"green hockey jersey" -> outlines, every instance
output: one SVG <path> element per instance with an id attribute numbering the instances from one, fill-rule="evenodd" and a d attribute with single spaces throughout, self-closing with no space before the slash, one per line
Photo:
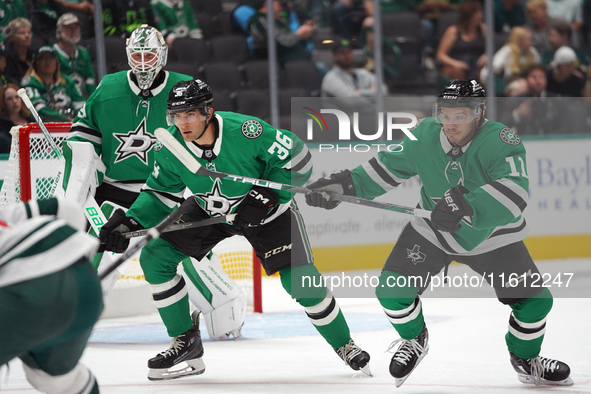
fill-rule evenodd
<path id="1" fill-rule="evenodd" d="M 104 76 L 99 86 L 86 102 L 75 118 L 68 137 L 68 141 L 84 141 L 92 143 L 106 168 L 104 181 L 122 189 L 138 193 L 153 169 L 154 152 L 152 148 L 157 141 L 153 133 L 157 127 L 167 127 L 166 116 L 168 94 L 174 85 L 181 80 L 192 80 L 191 76 L 164 71 L 161 82 L 150 90 L 151 97 L 144 100 L 140 95 L 141 91 L 131 79 L 131 71 L 123 71 Z M 66 188 L 70 172 L 71 163 L 67 159 L 64 175 Z M 64 143 L 64 151 L 70 148 Z"/>
<path id="2" fill-rule="evenodd" d="M 73 80 L 65 76 L 61 75 L 56 83 L 49 85 L 45 85 L 36 73 L 32 73 L 24 77 L 21 84 L 26 90 L 27 94 L 36 110 L 43 119 L 70 121 L 77 110 L 81 108 L 84 103 L 84 99 L 80 94 Z"/>
<path id="3" fill-rule="evenodd" d="M 190 1 L 178 0 L 151 0 L 152 7 L 156 21 L 157 27 L 165 38 L 172 36 L 174 38 L 180 38 L 190 36 L 191 38 L 202 39 L 202 33 L 199 29 L 193 15 L 194 12 L 192 7 Z"/>
<path id="4" fill-rule="evenodd" d="M 477 254 L 489 251 L 523 239 L 528 233 L 522 213 L 528 201 L 528 183 L 525 149 L 518 136 L 501 123 L 487 121 L 469 144 L 461 148 L 451 146 L 441 127 L 430 118 L 422 119 L 413 132 L 417 140 L 404 139 L 401 152 L 381 152 L 368 162 L 352 170 L 352 178 L 359 197 L 374 198 L 393 189 L 405 180 L 418 175 L 422 182 L 420 207 L 431 211 L 446 191 L 461 182 L 469 191 L 464 197 L 475 212 L 471 218 L 465 217 L 460 230 L 454 233 L 436 231 L 426 219 L 414 217 L 411 224 L 419 233 L 441 249 L 452 254 Z"/>
<path id="5" fill-rule="evenodd" d="M 229 112 L 216 112 L 214 120 L 218 136 L 210 149 L 203 150 L 193 142 L 185 143 L 176 126 L 168 127 L 169 131 L 197 160 L 205 168 L 230 174 L 301 186 L 307 182 L 311 174 L 312 168 L 311 153 L 300 139 L 287 130 L 277 129 L 257 118 Z M 199 205 L 211 216 L 218 216 L 233 213 L 254 184 L 223 180 L 193 174 L 165 147 L 158 143 L 156 149 L 154 170 L 148 179 L 142 192 L 128 212 L 128 216 L 134 217 L 145 227 L 151 227 L 159 222 L 172 211 L 183 195 L 184 189 L 188 188 Z M 280 206 L 264 223 L 272 220 L 288 209 L 293 196 L 291 192 L 274 190 L 280 198 Z"/>
<path id="6" fill-rule="evenodd" d="M 53 45 L 56 55 L 60 63 L 60 72 L 65 75 L 74 80 L 80 93 L 86 97 L 88 97 L 96 88 L 95 74 L 92 65 L 92 61 L 88 50 L 80 46 L 76 46 L 76 50 L 72 56 L 68 55 L 57 43 Z"/>

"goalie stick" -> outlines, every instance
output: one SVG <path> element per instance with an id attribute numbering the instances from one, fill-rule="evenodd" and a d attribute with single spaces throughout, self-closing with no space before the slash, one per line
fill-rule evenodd
<path id="1" fill-rule="evenodd" d="M 26 89 L 22 88 L 17 91 L 17 93 L 20 97 L 27 108 L 31 113 L 35 119 L 47 141 L 61 163 L 64 163 L 64 158 L 61 152 L 57 146 L 33 105 L 27 94 L 26 93 Z M 57 185 L 59 185 L 64 171 L 60 169 L 56 176 L 56 181 L 53 185 L 50 191 L 50 196 L 53 196 L 56 190 Z"/>
<path id="2" fill-rule="evenodd" d="M 221 172 L 209 170 L 203 167 L 175 137 L 163 128 L 157 128 L 154 133 L 159 141 L 171 151 L 189 170 L 195 174 L 246 183 L 268 188 L 306 194 L 316 192 L 315 190 L 304 187 L 280 183 Z M 431 211 L 394 204 L 334 193 L 329 193 L 333 199 L 340 201 L 376 208 L 417 216 L 430 219 Z"/>
<path id="3" fill-rule="evenodd" d="M 177 209 L 156 226 L 147 230 L 146 236 L 138 241 L 136 244 L 129 248 L 112 264 L 105 269 L 106 270 L 99 275 L 101 281 L 116 269 L 128 259 L 132 257 L 135 253 L 146 245 L 151 240 L 159 238 L 161 233 L 168 227 L 181 217 L 181 210 Z"/>

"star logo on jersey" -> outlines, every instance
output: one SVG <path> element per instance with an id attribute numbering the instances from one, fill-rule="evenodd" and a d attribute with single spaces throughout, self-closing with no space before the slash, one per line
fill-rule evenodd
<path id="1" fill-rule="evenodd" d="M 427 255 L 421 252 L 420 251 L 420 246 L 415 244 L 412 250 L 410 249 L 406 249 L 407 251 L 407 258 L 411 259 L 414 265 L 425 260 L 426 256 Z"/>
<path id="2" fill-rule="evenodd" d="M 221 216 L 229 214 L 242 200 L 244 196 L 236 197 L 228 197 L 221 192 L 219 178 L 214 181 L 213 189 L 209 192 L 204 194 L 195 194 L 195 198 L 201 200 L 206 211 L 208 211 L 213 216 Z"/>
<path id="3" fill-rule="evenodd" d="M 503 128 L 500 132 L 500 137 L 503 142 L 512 145 L 518 145 L 520 142 L 520 137 L 514 132 L 509 128 Z"/>
<path id="4" fill-rule="evenodd" d="M 115 152 L 116 158 L 114 162 L 117 163 L 131 157 L 136 157 L 146 165 L 148 165 L 148 153 L 157 141 L 156 137 L 148 133 L 146 129 L 146 119 L 144 117 L 136 129 L 125 134 L 121 133 L 113 133 L 113 135 L 120 143 Z"/>
<path id="5" fill-rule="evenodd" d="M 259 122 L 255 120 L 246 120 L 242 125 L 241 130 L 244 136 L 250 139 L 253 139 L 258 137 L 262 134 L 263 130 L 262 124 Z"/>

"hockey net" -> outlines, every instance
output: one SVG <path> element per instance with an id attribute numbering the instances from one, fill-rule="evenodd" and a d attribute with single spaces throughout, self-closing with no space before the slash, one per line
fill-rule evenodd
<path id="1" fill-rule="evenodd" d="M 46 199 L 53 196 L 58 185 L 58 173 L 63 172 L 63 163 L 53 151 L 37 123 L 14 127 L 11 131 L 12 139 L 11 149 L 0 194 L 0 205 L 14 204 L 20 201 L 27 201 L 31 199 Z M 249 242 L 243 237 L 236 236 L 219 243 L 212 251 L 217 254 L 225 271 L 243 290 L 247 296 L 249 311 L 262 313 L 261 284 L 261 272 L 260 263 L 256 257 Z M 126 271 L 118 280 L 115 289 L 119 287 L 127 288 L 147 284 L 138 261 L 134 259 L 127 267 Z M 59 149 L 62 150 L 62 143 L 67 137 L 72 123 L 44 123 Z"/>

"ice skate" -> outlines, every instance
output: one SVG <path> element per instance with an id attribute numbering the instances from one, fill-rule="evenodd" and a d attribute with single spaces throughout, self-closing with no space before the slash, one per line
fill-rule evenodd
<path id="1" fill-rule="evenodd" d="M 415 338 L 411 340 L 398 339 L 391 343 L 387 351 L 391 351 L 397 343 L 401 342 L 402 343 L 392 357 L 389 369 L 391 374 L 395 379 L 395 383 L 396 387 L 400 387 L 410 375 L 426 355 L 428 352 L 428 331 L 425 324 L 420 334 Z"/>
<path id="2" fill-rule="evenodd" d="M 575 384 L 570 377 L 570 369 L 568 365 L 560 361 L 539 356 L 532 359 L 524 359 L 510 353 L 510 358 L 512 366 L 518 374 L 518 378 L 522 383 L 540 385 L 560 385 L 569 386 Z"/>
<path id="3" fill-rule="evenodd" d="M 202 359 L 204 353 L 199 328 L 199 313 L 194 311 L 192 318 L 194 325 L 186 332 L 172 339 L 170 348 L 165 351 L 160 353 L 155 357 L 148 360 L 148 366 L 150 369 L 148 375 L 148 380 L 167 380 L 179 378 L 186 376 L 202 374 L 205 370 L 205 365 Z M 187 365 L 178 365 L 182 363 Z"/>
<path id="4" fill-rule="evenodd" d="M 351 338 L 347 344 L 335 350 L 339 357 L 344 360 L 346 364 L 350 366 L 354 370 L 360 370 L 368 376 L 372 376 L 371 371 L 369 365 L 370 357 L 368 353 L 364 351 L 356 345 Z"/>

